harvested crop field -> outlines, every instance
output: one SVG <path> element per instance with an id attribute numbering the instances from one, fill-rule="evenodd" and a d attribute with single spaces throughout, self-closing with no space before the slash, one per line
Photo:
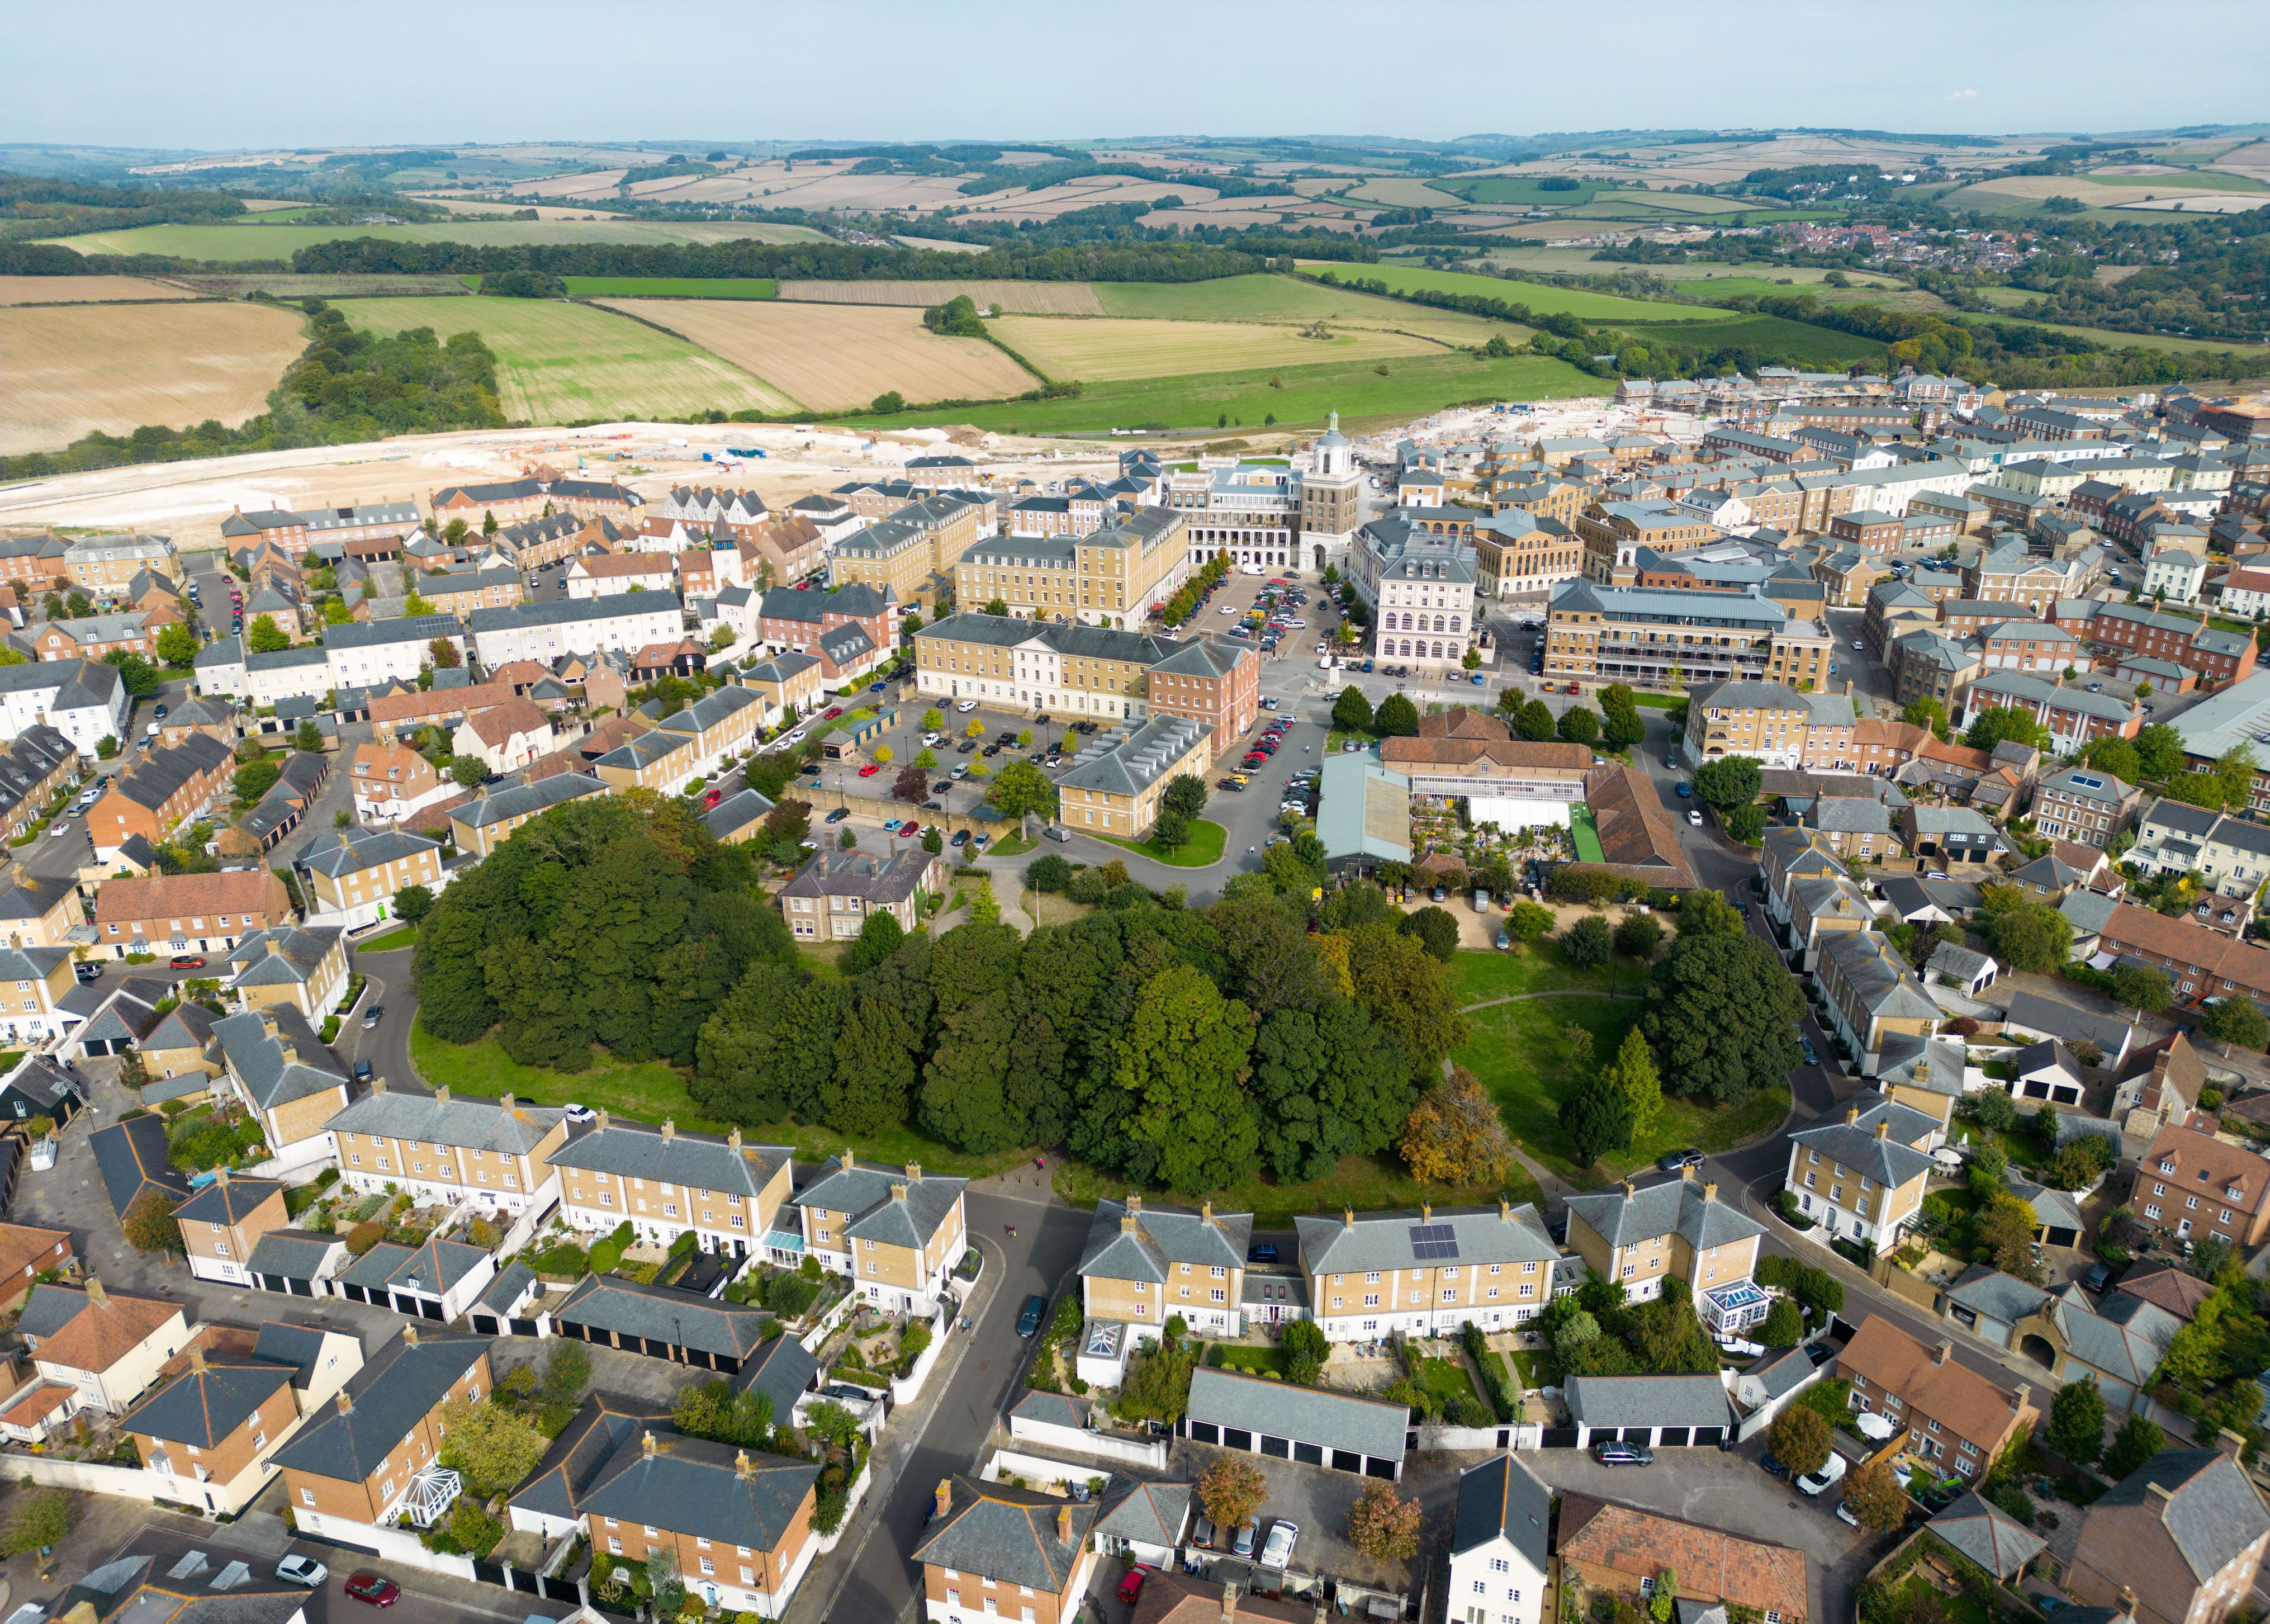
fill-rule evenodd
<path id="1" fill-rule="evenodd" d="M 497 247 L 582 242 L 599 242 L 646 245 L 753 240 L 774 243 L 825 241 L 824 234 L 803 226 L 743 222 L 601 219 L 595 220 L 482 221 L 389 226 L 220 225 L 169 223 L 79 235 L 57 241 L 83 256 L 159 254 L 212 262 L 287 261 L 300 248 L 337 240 L 370 237 L 385 241 Z"/>
<path id="2" fill-rule="evenodd" d="M 121 434 L 146 424 L 185 427 L 211 417 L 233 426 L 264 411 L 266 397 L 305 345 L 298 314 L 248 305 L 184 302 L 0 310 L 0 394 L 10 408 L 0 419 L 0 454 L 58 449 L 95 429 Z"/>
<path id="3" fill-rule="evenodd" d="M 1420 306 L 1339 288 L 1329 288 L 1308 278 L 1276 274 L 1256 274 L 1188 283 L 1110 283 L 1093 285 L 1104 313 L 1111 316 L 1188 321 L 1247 321 L 1299 324 L 1321 320 L 1329 324 L 1402 330 L 1460 345 L 1484 345 L 1493 334 L 1522 335 L 1528 330 L 1480 316 Z"/>
<path id="4" fill-rule="evenodd" d="M 1252 323 L 1008 316 L 990 323 L 1000 340 L 1054 380 L 1096 382 L 1249 369 L 1264 367 L 1364 362 L 1415 354 L 1441 354 L 1442 345 L 1411 335 L 1352 328 L 1322 339 L 1301 337 L 1299 329 Z"/>
<path id="5" fill-rule="evenodd" d="M 783 280 L 776 296 L 784 300 L 929 308 L 966 294 L 983 310 L 994 305 L 1009 314 L 1100 315 L 1107 313 L 1090 284 L 1025 281 L 865 280 L 855 281 Z"/>
<path id="6" fill-rule="evenodd" d="M 471 291 L 459 278 L 441 274 L 397 273 L 365 275 L 272 273 L 236 275 L 172 274 L 161 279 L 166 286 L 204 295 L 238 298 L 259 291 L 284 300 L 309 298 L 397 298 L 451 296 Z"/>
<path id="7" fill-rule="evenodd" d="M 180 288 L 135 277 L 85 275 L 82 276 L 0 276 L 0 306 L 189 299 L 196 296 Z"/>
<path id="8" fill-rule="evenodd" d="M 428 325 L 445 339 L 458 331 L 477 330 L 499 360 L 500 397 L 508 417 L 540 425 L 595 419 L 682 416 L 709 409 L 791 412 L 796 403 L 731 363 L 679 337 L 586 305 L 528 299 L 358 300 L 336 306 L 356 328 L 388 332 Z"/>
<path id="9" fill-rule="evenodd" d="M 766 299 L 775 298 L 775 283 L 769 278 L 643 278 L 633 277 L 570 277 L 561 278 L 570 294 L 581 298 Z"/>
<path id="10" fill-rule="evenodd" d="M 640 301 L 629 309 L 675 330 L 718 357 L 746 369 L 807 409 L 835 410 L 864 405 L 887 391 L 897 391 L 910 404 L 951 399 L 988 399 L 1022 394 L 1039 382 L 1006 354 L 983 339 L 938 337 L 923 328 L 918 311 L 909 308 L 721 300 Z"/>

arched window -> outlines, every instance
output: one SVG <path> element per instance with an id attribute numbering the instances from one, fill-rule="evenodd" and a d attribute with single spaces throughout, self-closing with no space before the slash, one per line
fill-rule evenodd
<path id="1" fill-rule="evenodd" d="M 1439 633 L 1445 629 L 1445 621 L 1444 617 L 1438 615 L 1434 618 L 1433 630 Z"/>
<path id="2" fill-rule="evenodd" d="M 1450 621 L 1450 630 L 1455 633 L 1461 631 L 1461 617 L 1452 616 Z"/>

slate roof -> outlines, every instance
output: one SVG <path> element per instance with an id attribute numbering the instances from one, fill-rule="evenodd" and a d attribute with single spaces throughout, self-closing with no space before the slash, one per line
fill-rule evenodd
<path id="1" fill-rule="evenodd" d="M 564 1118 L 562 1109 L 516 1102 L 508 1114 L 501 1101 L 454 1094 L 448 1098 L 389 1088 L 358 1098 L 325 1123 L 326 1131 L 351 1131 L 464 1148 L 526 1154 Z"/>
<path id="2" fill-rule="evenodd" d="M 286 1188 L 280 1182 L 268 1179 L 229 1176 L 224 1169 L 215 1180 L 189 1198 L 176 1211 L 176 1219 L 234 1225 L 248 1218 L 273 1195 Z"/>
<path id="3" fill-rule="evenodd" d="M 2040 1287 L 1982 1264 L 1968 1267 L 1945 1294 L 1949 1301 L 2010 1325 L 2039 1312 L 2049 1301 L 2049 1294 Z"/>
<path id="4" fill-rule="evenodd" d="M 292 1384 L 293 1369 L 264 1360 L 208 1355 L 202 1369 L 193 1366 L 122 1418 L 124 1430 L 208 1450 L 218 1445 L 283 1388 Z"/>
<path id="5" fill-rule="evenodd" d="M 797 1400 L 812 1389 L 820 1368 L 813 1356 L 795 1336 L 784 1334 L 761 1343 L 744 1361 L 731 1380 L 735 1393 L 758 1392 L 770 1398 L 776 1425 L 785 1425 Z"/>
<path id="6" fill-rule="evenodd" d="M 2148 1384 L 2184 1322 L 2155 1304 L 2116 1294 L 2093 1303 L 2079 1284 L 2069 1284 L 2053 1294 L 2052 1318 L 2066 1339 L 2069 1355 L 2135 1389 Z"/>
<path id="7" fill-rule="evenodd" d="M 323 963 L 345 932 L 339 927 L 287 924 L 259 931 L 241 938 L 226 961 L 237 969 L 227 984 L 231 992 L 246 987 L 303 985 L 313 980 Z"/>
<path id="8" fill-rule="evenodd" d="M 1929 1529 L 1962 1555 L 2001 1580 L 2014 1580 L 2029 1561 L 2047 1548 L 2047 1543 L 1974 1490 L 1970 1490 L 1930 1520 Z"/>
<path id="9" fill-rule="evenodd" d="M 934 1521 L 913 1554 L 916 1561 L 1025 1586 L 1051 1596 L 1060 1595 L 1068 1584 L 1102 1509 L 1098 1504 L 1067 1502 L 1002 1484 L 979 1482 L 958 1474 L 950 1479 L 951 1507 L 945 1516 Z M 1069 1512 L 1071 1539 L 1059 1539 L 1060 1513 Z"/>
<path id="10" fill-rule="evenodd" d="M 1941 942 L 1926 961 L 1926 969 L 1938 971 L 1950 982 L 1967 984 L 1974 975 L 1994 967 L 1995 961 L 1991 956 L 1952 943 Z"/>
<path id="11" fill-rule="evenodd" d="M 2270 1529 L 2270 1515 L 2237 1463 L 2214 1449 L 2163 1450 L 2100 1497 L 2093 1508 L 2157 1507 L 2156 1514 L 2196 1582 L 2204 1583 Z M 2167 1493 L 2162 1501 L 2151 1492 L 2155 1487 Z"/>
<path id="12" fill-rule="evenodd" d="M 1462 1262 L 1554 1262 L 1560 1254 L 1534 1205 L 1525 1203 L 1516 1205 L 1374 1212 L 1297 1218 L 1295 1226 L 1304 1266 L 1309 1274 L 1406 1268 L 1419 1262 L 1412 1230 L 1425 1224 L 1449 1227 Z"/>
<path id="13" fill-rule="evenodd" d="M 1201 1367 L 1193 1372 L 1187 1411 L 1189 1419 L 1358 1453 L 1378 1459 L 1402 1460 L 1409 1412 L 1406 1406 L 1319 1389 L 1301 1388 L 1223 1368 Z"/>
<path id="14" fill-rule="evenodd" d="M 424 1417 L 439 1405 L 449 1391 L 487 1353 L 492 1339 L 434 1330 L 418 1332 L 407 1330 L 373 1355 L 343 1389 L 351 1406 L 344 1412 L 335 1405 L 310 1416 L 301 1430 L 271 1455 L 271 1464 L 359 1485 L 367 1479 Z"/>
<path id="15" fill-rule="evenodd" d="M 552 1166 L 587 1169 L 742 1196 L 758 1196 L 793 1155 L 789 1147 L 740 1144 L 738 1131 L 729 1138 L 664 1131 L 645 1123 L 612 1121 L 605 1126 L 588 1131 L 553 1153 L 548 1160 Z"/>
<path id="16" fill-rule="evenodd" d="M 288 1279 L 311 1280 L 316 1278 L 323 1264 L 333 1248 L 345 1245 L 341 1236 L 287 1228 L 268 1231 L 257 1242 L 246 1264 L 251 1272 Z"/>
<path id="17" fill-rule="evenodd" d="M 1565 1385 L 1566 1402 L 1572 1424 L 1597 1428 L 1654 1426 L 1725 1427 L 1732 1416 L 1726 1390 L 1716 1375 L 1584 1376 L 1568 1376 Z"/>
<path id="18" fill-rule="evenodd" d="M 1194 1484 L 1137 1481 L 1116 1476 L 1109 1480 L 1102 1499 L 1102 1512 L 1094 1527 L 1093 1533 L 1171 1549 L 1180 1546 L 1189 1524 L 1195 1492 Z"/>
<path id="19" fill-rule="evenodd" d="M 1508 1451 L 1464 1471 L 1459 1477 L 1451 1540 L 1452 1555 L 1464 1554 L 1502 1537 L 1511 1541 L 1539 1574 L 1547 1569 L 1552 1494 L 1515 1455 Z"/>
<path id="20" fill-rule="evenodd" d="M 1243 1269 L 1251 1231 L 1251 1214 L 1202 1214 L 1189 1209 L 1137 1207 L 1131 1230 L 1122 1222 L 1130 1213 L 1126 1205 L 1107 1199 L 1099 1202 L 1084 1247 L 1079 1271 L 1083 1277 L 1165 1283 L 1173 1263 Z"/>
<path id="21" fill-rule="evenodd" d="M 89 1138 L 105 1188 L 115 1212 L 122 1219 L 125 1211 L 145 1188 L 154 1189 L 172 1205 L 189 1194 L 189 1180 L 169 1165 L 169 1143 L 164 1118 L 153 1115 L 132 1118 L 94 1131 Z"/>
<path id="22" fill-rule="evenodd" d="M 369 1288 L 400 1289 L 440 1298 L 457 1284 L 490 1256 L 485 1250 L 459 1242 L 430 1239 L 416 1249 L 385 1242 L 378 1242 L 340 1277 L 343 1282 Z"/>
<path id="23" fill-rule="evenodd" d="M 1877 1019 L 1942 1018 L 1944 1012 L 1931 1000 L 1905 962 L 1885 938 L 1870 931 L 1832 933 L 1821 945 L 1824 961 L 1834 961 L 1843 979 L 1857 994 L 1864 1008 Z"/>
<path id="24" fill-rule="evenodd" d="M 255 1576 L 240 1561 L 228 1561 L 215 1573 L 209 1561 L 179 1577 L 173 1576 L 183 1565 L 168 1555 L 122 1557 L 95 1569 L 64 1591 L 44 1615 L 56 1619 L 93 1617 L 116 1624 L 286 1624 L 305 1618 L 309 1591 L 306 1588 Z M 232 1581 L 225 1591 L 212 1588 L 225 1576 Z"/>
<path id="25" fill-rule="evenodd" d="M 610 1276 L 588 1276 L 553 1313 L 555 1322 L 563 1321 L 744 1361 L 760 1345 L 762 1327 L 772 1316 L 753 1308 L 708 1299 L 667 1287 L 647 1285 Z"/>
<path id="26" fill-rule="evenodd" d="M 581 797 L 608 793 L 607 785 L 574 771 L 549 776 L 534 782 L 498 790 L 488 795 L 455 805 L 449 810 L 451 819 L 475 828 L 528 814 L 537 813 Z"/>
<path id="27" fill-rule="evenodd" d="M 652 1430 L 658 1434 L 675 1431 L 669 1412 L 642 1413 L 622 1407 L 622 1400 L 596 1393 L 586 1398 L 570 1423 L 553 1440 L 535 1471 L 510 1494 L 511 1506 L 564 1520 L 575 1517 L 578 1498 L 590 1488 L 618 1449 L 627 1442 L 635 1450 L 640 1432 Z"/>
<path id="28" fill-rule="evenodd" d="M 1697 1249 L 1714 1247 L 1763 1234 L 1763 1227 L 1728 1202 L 1706 1196 L 1703 1183 L 1682 1178 L 1643 1188 L 1613 1186 L 1567 1198 L 1566 1209 L 1582 1220 L 1613 1247 L 1628 1246 L 1674 1232 Z"/>
<path id="29" fill-rule="evenodd" d="M 843 1231 L 847 1239 L 868 1240 L 914 1249 L 925 1244 L 959 1201 L 968 1180 L 929 1175 L 910 1179 L 904 1169 L 858 1166 L 847 1152 L 842 1161 L 816 1176 L 790 1200 L 792 1205 L 850 1214 Z M 903 1184 L 907 1198 L 902 1201 L 894 1199 L 893 1188 Z"/>
<path id="30" fill-rule="evenodd" d="M 212 1031 L 234 1073 L 263 1111 L 344 1086 L 348 1081 L 345 1069 L 294 1005 L 284 1004 L 213 1021 Z"/>
<path id="31" fill-rule="evenodd" d="M 2075 1042 L 2088 1040 L 2107 1057 L 2123 1055 L 2133 1034 L 2131 1027 L 2116 1018 L 2098 1015 L 2027 990 L 2014 991 L 2004 1016 L 2004 1027 Z"/>
<path id="32" fill-rule="evenodd" d="M 1156 712 L 1131 729 L 1115 729 L 1101 736 L 1058 780 L 1060 785 L 1128 797 L 1134 797 L 1213 736 L 1209 725 L 1198 719 Z"/>
<path id="33" fill-rule="evenodd" d="M 299 861 L 301 865 L 334 879 L 344 879 L 387 862 L 406 860 L 424 852 L 439 850 L 439 842 L 395 829 L 369 829 L 352 825 L 345 828 L 320 831 L 310 842 Z"/>

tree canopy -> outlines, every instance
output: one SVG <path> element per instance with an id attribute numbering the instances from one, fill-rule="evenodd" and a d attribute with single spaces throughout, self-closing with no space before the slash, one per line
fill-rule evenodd
<path id="1" fill-rule="evenodd" d="M 1782 1086 L 1799 1061 L 1796 1028 L 1803 1012 L 1803 999 L 1773 948 L 1751 935 L 1697 937 L 1682 933 L 1654 969 L 1639 1028 L 1657 1056 L 1663 1092 L 1685 1097 L 1702 1096 L 1718 1103 L 1740 1104 L 1761 1090 Z"/>

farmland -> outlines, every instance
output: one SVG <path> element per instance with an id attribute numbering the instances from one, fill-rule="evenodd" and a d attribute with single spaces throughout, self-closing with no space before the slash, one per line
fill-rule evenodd
<path id="1" fill-rule="evenodd" d="M 571 295 L 581 298 L 761 299 L 776 297 L 775 282 L 768 278 L 721 278 L 609 277 L 566 277 L 561 279 Z M 466 278 L 468 283 L 478 283 L 478 278 Z"/>
<path id="2" fill-rule="evenodd" d="M 1370 330 L 1347 330 L 1324 339 L 1301 337 L 1297 329 L 1249 323 L 1005 316 L 990 323 L 991 331 L 1027 361 L 1051 378 L 1087 382 L 1112 381 L 1272 366 L 1299 367 L 1320 362 L 1365 363 L 1418 353 L 1438 353 L 1440 347 L 1429 340 Z"/>
<path id="3" fill-rule="evenodd" d="M 683 339 L 591 307 L 555 301 L 502 299 L 349 300 L 337 306 L 355 327 L 387 332 L 428 325 L 442 336 L 476 330 L 497 357 L 501 404 L 509 418 L 540 424 L 686 414 L 711 408 L 786 412 L 795 410 L 795 402 L 739 368 Z"/>
<path id="4" fill-rule="evenodd" d="M 1321 426 L 1329 412 L 1341 412 L 1343 427 L 1354 431 L 1421 414 L 1458 402 L 1605 395 L 1609 386 L 1554 358 L 1524 355 L 1494 360 L 1440 352 L 1383 362 L 1385 376 L 1369 366 L 1351 367 L 1344 362 L 1090 383 L 1077 398 L 1035 402 L 1013 401 L 956 410 L 953 419 L 983 427 L 1035 433 L 1093 432 L 1156 423 L 1180 428 L 1212 427 L 1220 416 L 1235 419 L 1240 426 L 1261 426 L 1270 414 L 1283 426 Z"/>
<path id="5" fill-rule="evenodd" d="M 108 254 L 154 254 L 217 263 L 288 260 L 296 250 L 322 242 L 368 237 L 390 241 L 449 242 L 494 247 L 578 242 L 602 242 L 641 245 L 755 240 L 770 242 L 824 240 L 821 234 L 799 226 L 742 223 L 640 221 L 602 219 L 352 226 L 164 224 L 60 239 L 61 244 L 90 257 Z"/>
<path id="6" fill-rule="evenodd" d="M 1524 330 L 1483 317 L 1427 308 L 1322 285 L 1309 278 L 1272 274 L 1256 274 L 1198 282 L 1171 284 L 1109 283 L 1093 285 L 1103 313 L 1113 316 L 1190 321 L 1245 321 L 1292 323 L 1324 321 L 1333 326 L 1359 326 L 1413 332 L 1454 345 L 1480 345 L 1499 332 L 1511 337 Z"/>
<path id="7" fill-rule="evenodd" d="M 181 302 L 108 306 L 87 305 L 0 311 L 0 394 L 10 404 L 0 422 L 0 454 L 58 449 L 94 429 L 120 434 L 150 423 L 185 428 L 211 417 L 233 426 L 263 412 L 267 396 L 305 344 L 297 314 L 243 304 Z"/>
<path id="8" fill-rule="evenodd" d="M 1434 271 L 1414 267 L 1379 264 L 1336 267 L 1319 262 L 1300 262 L 1304 274 L 1317 276 L 1331 269 L 1347 280 L 1378 280 L 1398 291 L 1428 291 L 1475 296 L 1522 304 L 1540 314 L 1567 314 L 1586 322 L 1645 322 L 1724 320 L 1727 314 L 1688 307 L 1658 304 L 1583 291 L 1456 272 Z"/>
<path id="9" fill-rule="evenodd" d="M 197 296 L 182 289 L 137 278 L 90 275 L 86 276 L 0 276 L 0 306 L 188 299 Z"/>
<path id="10" fill-rule="evenodd" d="M 1553 177 L 1536 175 L 1489 175 L 1441 179 L 1425 184 L 1469 202 L 1482 204 L 1516 204 L 1551 208 L 1573 208 L 1590 202 L 1601 189 L 1594 182 L 1579 181 L 1573 189 L 1546 189 L 1541 182 Z"/>
<path id="11" fill-rule="evenodd" d="M 875 306 L 795 304 L 773 301 L 681 300 L 662 304 L 641 300 L 636 311 L 760 378 L 804 407 L 825 411 L 860 407 L 886 391 L 896 390 L 911 403 L 951 399 L 988 399 L 1025 392 L 1039 382 L 999 349 L 983 339 L 940 337 L 926 331 L 914 308 Z"/>
<path id="12" fill-rule="evenodd" d="M 1878 341 L 1823 327 L 1769 316 L 1747 316 L 1730 312 L 1736 319 L 1702 328 L 1691 323 L 1614 323 L 1614 330 L 1656 345 L 1678 345 L 1706 352 L 1724 347 L 1753 346 L 1789 364 L 1808 368 L 1829 369 L 1884 355 L 1888 346 Z"/>
<path id="13" fill-rule="evenodd" d="M 447 275 L 409 273 L 372 274 L 300 274 L 287 273 L 180 274 L 154 278 L 152 283 L 206 296 L 237 298 L 258 291 L 286 300 L 309 298 L 397 298 L 454 296 L 470 292 L 459 279 Z"/>
<path id="14" fill-rule="evenodd" d="M 1072 315 L 1100 315 L 1107 314 L 1091 284 L 1018 280 L 962 281 L 945 280 L 866 280 L 847 281 L 790 280 L 781 283 L 778 297 L 789 300 L 926 308 L 944 304 L 959 296 L 968 296 L 981 310 L 995 306 L 1010 314 Z"/>

